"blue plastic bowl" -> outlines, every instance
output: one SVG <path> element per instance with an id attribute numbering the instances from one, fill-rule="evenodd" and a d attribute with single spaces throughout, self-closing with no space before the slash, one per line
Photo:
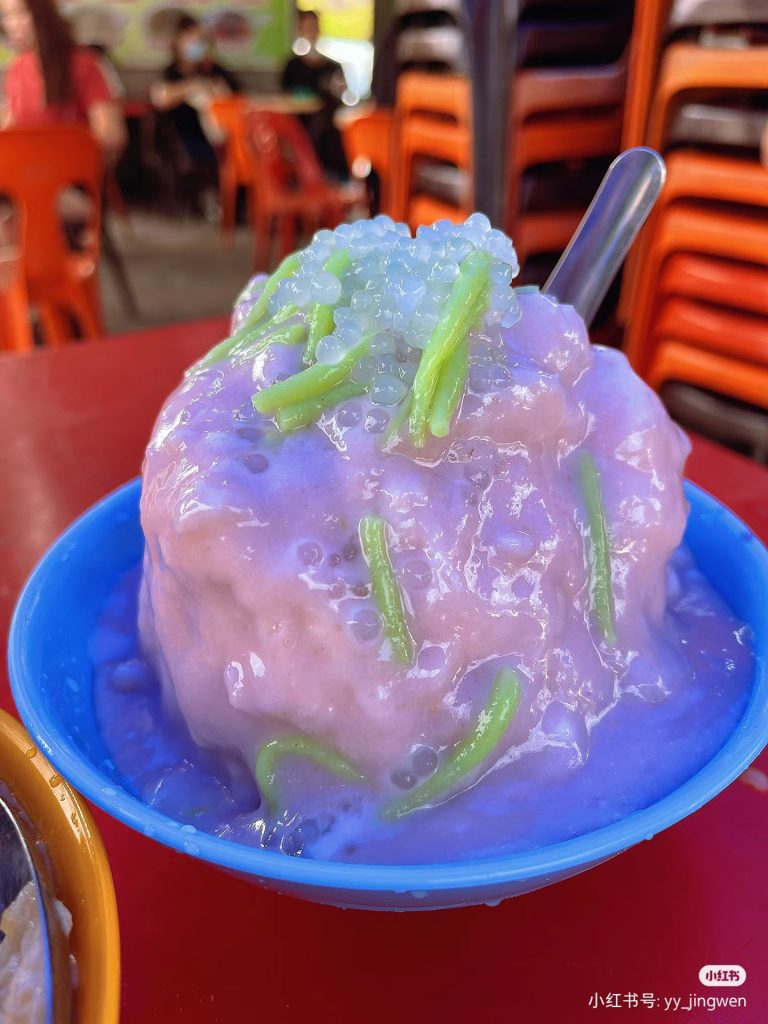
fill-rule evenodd
<path id="1" fill-rule="evenodd" d="M 135 480 L 102 500 L 73 524 L 44 556 L 22 592 L 12 623 L 9 645 L 10 674 L 15 700 L 25 724 L 52 763 L 81 792 L 117 819 L 173 848 L 245 876 L 268 887 L 306 899 L 348 907 L 400 910 L 448 908 L 496 901 L 542 887 L 592 867 L 677 822 L 706 803 L 742 773 L 768 741 L 768 552 L 748 528 L 716 500 L 691 484 L 686 485 L 691 508 L 686 538 L 702 571 L 738 616 L 750 624 L 755 635 L 757 673 L 749 705 L 740 724 L 716 756 L 691 779 L 657 803 L 616 823 L 574 839 L 528 852 L 458 863 L 410 866 L 352 865 L 299 859 L 242 845 L 200 832 L 192 836 L 176 821 L 145 805 L 126 788 L 119 775 L 104 768 L 107 755 L 95 718 L 88 641 L 106 599 L 125 570 L 137 564 L 144 546 L 138 515 L 140 483 Z M 69 683 L 73 678 L 80 684 L 76 693 Z"/>

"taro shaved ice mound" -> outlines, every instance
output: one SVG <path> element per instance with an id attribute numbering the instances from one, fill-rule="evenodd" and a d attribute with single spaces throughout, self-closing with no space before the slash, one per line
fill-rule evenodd
<path id="1" fill-rule="evenodd" d="M 679 552 L 688 510 L 681 481 L 689 442 L 619 351 L 592 345 L 578 312 L 533 288 L 513 288 L 518 266 L 512 242 L 477 213 L 459 226 L 440 221 L 415 233 L 383 216 L 316 233 L 309 247 L 286 258 L 271 277 L 255 276 L 237 301 L 231 335 L 190 369 L 159 415 L 144 463 L 141 517 L 147 543 L 139 607 L 141 644 L 160 678 L 165 706 L 185 724 L 197 744 L 245 762 L 258 784 L 262 800 L 251 827 L 263 838 L 310 822 L 317 856 L 357 856 L 372 835 L 393 846 L 410 828 L 427 850 L 432 820 L 445 823 L 446 848 L 478 849 L 478 831 L 495 829 L 503 846 L 505 800 L 526 785 L 533 794 L 589 764 L 594 739 L 613 716 L 627 722 L 630 751 L 633 714 L 644 722 L 697 681 L 705 705 L 707 684 L 686 652 L 693 619 L 735 646 L 734 624 L 684 552 Z M 638 743 L 638 765 L 664 760 Z M 616 796 L 614 818 L 635 808 Z"/>

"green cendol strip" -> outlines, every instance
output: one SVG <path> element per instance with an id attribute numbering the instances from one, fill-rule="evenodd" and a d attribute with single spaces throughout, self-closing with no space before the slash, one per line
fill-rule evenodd
<path id="1" fill-rule="evenodd" d="M 605 640 L 609 644 L 614 644 L 616 640 L 610 552 L 607 534 L 604 507 L 599 476 L 594 457 L 590 452 L 581 452 L 579 463 L 580 485 L 588 519 L 592 551 L 589 559 L 592 577 L 592 593 L 595 612 Z"/>
<path id="2" fill-rule="evenodd" d="M 389 555 L 386 538 L 386 521 L 380 516 L 366 514 L 360 521 L 359 530 L 362 552 L 370 570 L 374 597 L 384 623 L 385 631 L 391 645 L 394 658 L 404 664 L 412 663 L 414 651 L 413 641 L 406 620 L 402 596 Z"/>
<path id="3" fill-rule="evenodd" d="M 297 756 L 311 761 L 335 776 L 357 782 L 366 782 L 365 778 L 355 765 L 333 748 L 323 745 L 303 734 L 294 734 L 277 738 L 266 743 L 259 752 L 255 764 L 255 778 L 269 810 L 273 814 L 277 809 L 276 774 L 278 761 L 286 756 Z"/>
<path id="4" fill-rule="evenodd" d="M 521 689 L 517 672 L 505 667 L 497 674 L 487 706 L 480 714 L 471 734 L 455 746 L 443 764 L 422 784 L 392 802 L 382 810 L 381 817 L 386 820 L 392 820 L 433 801 L 453 788 L 463 778 L 487 760 L 501 741 L 519 705 Z"/>

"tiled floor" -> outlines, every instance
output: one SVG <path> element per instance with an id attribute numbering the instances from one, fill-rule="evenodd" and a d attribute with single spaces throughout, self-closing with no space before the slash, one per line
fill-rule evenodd
<path id="1" fill-rule="evenodd" d="M 138 317 L 132 317 L 122 303 L 109 265 L 102 260 L 101 274 L 102 298 L 107 330 L 112 333 L 172 322 L 202 318 L 228 312 L 236 296 L 251 272 L 252 247 L 248 228 L 239 228 L 232 246 L 223 245 L 216 227 L 205 220 L 174 219 L 138 211 L 131 214 L 127 224 L 115 219 L 111 223 L 112 236 L 123 257 L 139 311 Z"/>

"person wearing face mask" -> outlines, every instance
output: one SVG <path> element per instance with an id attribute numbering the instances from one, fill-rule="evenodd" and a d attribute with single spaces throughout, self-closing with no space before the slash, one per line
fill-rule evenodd
<path id="1" fill-rule="evenodd" d="M 190 161 L 199 168 L 215 174 L 216 156 L 208 134 L 207 109 L 212 99 L 239 92 L 239 85 L 235 76 L 215 61 L 212 42 L 197 19 L 183 12 L 179 18 L 171 42 L 172 61 L 163 71 L 162 78 L 151 86 L 150 96 L 154 107 L 169 120 L 180 143 Z"/>
<path id="2" fill-rule="evenodd" d="M 334 113 L 341 103 L 341 97 L 346 89 L 346 83 L 341 66 L 318 51 L 317 46 L 320 35 L 319 17 L 315 11 L 306 10 L 298 12 L 297 27 L 297 38 L 294 44 L 294 55 L 285 65 L 282 76 L 282 88 L 285 93 L 304 98 L 313 97 L 321 101 L 321 108 L 312 113 L 301 115 L 301 119 L 309 134 L 320 161 L 329 175 L 339 180 L 347 180 L 349 173 L 340 134 L 334 123 Z"/>

